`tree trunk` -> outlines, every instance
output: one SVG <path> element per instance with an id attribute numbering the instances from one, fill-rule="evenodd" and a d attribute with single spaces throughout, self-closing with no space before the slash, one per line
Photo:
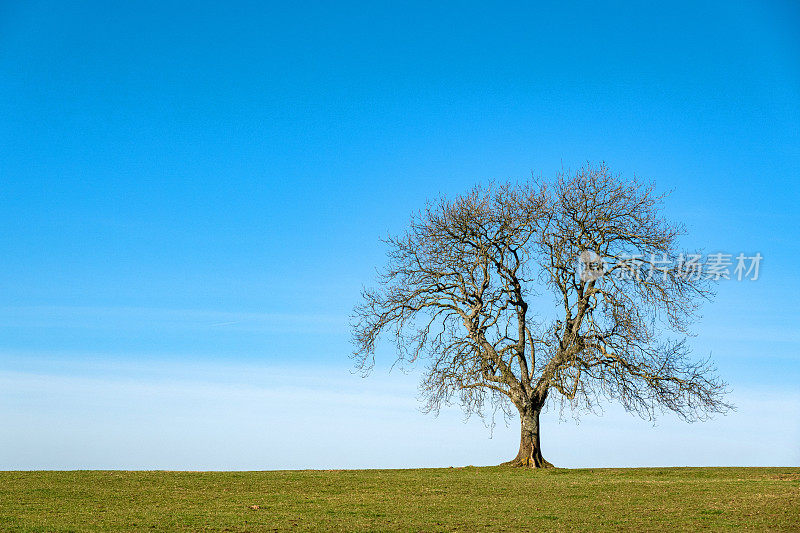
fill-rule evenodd
<path id="1" fill-rule="evenodd" d="M 521 428 L 521 435 L 519 451 L 516 457 L 510 461 L 501 464 L 503 465 L 532 468 L 551 468 L 554 466 L 543 458 L 541 451 L 539 417 L 541 408 L 526 407 L 520 408 Z"/>

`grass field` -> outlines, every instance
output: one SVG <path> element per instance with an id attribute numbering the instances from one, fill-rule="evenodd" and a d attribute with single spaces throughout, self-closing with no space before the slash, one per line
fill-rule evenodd
<path id="1" fill-rule="evenodd" d="M 191 472 L 145 471 L 0 472 L 0 529 L 17 531 L 154 530 L 268 531 L 273 530 L 403 530 L 407 531 L 562 530 L 692 530 L 703 529 L 800 530 L 800 468 L 699 468 L 543 470 L 531 471 L 499 467 L 442 469 L 335 471 Z"/>

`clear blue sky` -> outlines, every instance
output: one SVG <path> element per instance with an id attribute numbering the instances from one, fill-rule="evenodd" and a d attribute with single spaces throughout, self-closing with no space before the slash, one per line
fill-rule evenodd
<path id="1" fill-rule="evenodd" d="M 548 413 L 543 432 L 545 456 L 560 466 L 711 464 L 800 464 L 800 317 L 797 282 L 800 182 L 800 9 L 795 2 L 686 2 L 666 8 L 630 3 L 519 3 L 498 7 L 485 2 L 398 5 L 387 3 L 134 3 L 5 1 L 0 8 L 0 244 L 0 468 L 255 468 L 493 464 L 516 452 L 517 422 L 489 431 L 474 419 L 465 424 L 455 406 L 436 419 L 417 412 L 415 376 L 388 371 L 392 353 L 385 347 L 376 374 L 365 380 L 350 375 L 348 317 L 362 284 L 370 282 L 385 253 L 378 237 L 403 228 L 411 212 L 438 193 L 455 194 L 486 179 L 516 179 L 605 159 L 613 170 L 655 180 L 660 190 L 674 189 L 666 210 L 691 230 L 685 244 L 728 253 L 760 253 L 765 257 L 758 282 L 723 282 L 716 301 L 706 306 L 693 343 L 699 355 L 712 353 L 740 411 L 707 424 L 686 425 L 666 416 L 655 427 L 609 407 L 605 417 L 584 416 L 579 427 Z"/>

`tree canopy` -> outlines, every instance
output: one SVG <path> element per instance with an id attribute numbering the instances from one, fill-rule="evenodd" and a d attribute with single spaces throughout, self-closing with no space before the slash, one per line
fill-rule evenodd
<path id="1" fill-rule="evenodd" d="M 679 240 L 685 228 L 666 220 L 662 213 L 664 195 L 655 193 L 654 185 L 613 174 L 602 164 L 560 174 L 551 180 L 533 179 L 521 183 L 479 186 L 456 198 L 439 198 L 414 215 L 405 233 L 387 238 L 388 260 L 375 288 L 365 289 L 354 311 L 352 329 L 357 368 L 366 373 L 372 369 L 377 339 L 388 335 L 395 343 L 398 360 L 409 364 L 424 360 L 426 372 L 420 386 L 429 411 L 457 399 L 468 412 L 484 413 L 486 405 L 509 412 L 512 405 L 519 411 L 522 428 L 520 451 L 511 464 L 526 466 L 549 466 L 540 454 L 539 415 L 549 397 L 569 408 L 592 409 L 604 398 L 618 401 L 628 410 L 650 419 L 659 410 L 668 410 L 691 422 L 731 407 L 723 400 L 727 385 L 719 379 L 709 359 L 693 360 L 687 339 L 701 302 L 711 296 L 711 280 L 687 271 Z"/>

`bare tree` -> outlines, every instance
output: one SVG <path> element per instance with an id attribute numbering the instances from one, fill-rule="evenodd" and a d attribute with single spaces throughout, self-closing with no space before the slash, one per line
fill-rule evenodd
<path id="1" fill-rule="evenodd" d="M 389 263 L 380 276 L 378 289 L 363 290 L 361 303 L 354 310 L 352 329 L 357 367 L 366 374 L 373 368 L 376 343 L 381 334 L 389 334 L 395 341 L 399 362 L 426 361 L 426 374 L 420 386 L 428 411 L 437 412 L 442 405 L 457 398 L 467 412 L 484 413 L 486 407 L 518 410 L 522 427 L 518 456 L 505 464 L 532 467 L 553 466 L 541 456 L 539 416 L 549 397 L 572 409 L 593 409 L 602 398 L 616 399 L 627 409 L 649 419 L 659 410 L 669 410 L 690 421 L 731 408 L 722 400 L 726 390 L 709 361 L 692 361 L 686 339 L 699 302 L 711 294 L 708 280 L 684 269 L 677 241 L 684 229 L 665 221 L 661 214 L 663 195 L 657 195 L 651 185 L 615 176 L 602 164 L 563 174 L 550 181 L 534 180 L 515 185 L 478 187 L 455 199 L 440 198 L 415 215 L 404 235 L 387 238 Z"/>

